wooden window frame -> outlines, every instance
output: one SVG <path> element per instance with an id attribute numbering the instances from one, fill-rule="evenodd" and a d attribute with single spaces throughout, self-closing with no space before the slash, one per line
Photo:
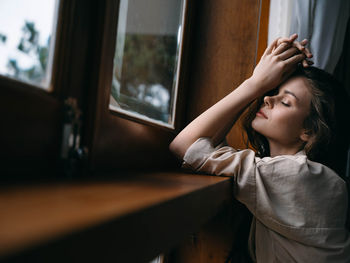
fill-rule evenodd
<path id="1" fill-rule="evenodd" d="M 181 9 L 181 22 L 180 26 L 182 27 L 181 32 L 181 41 L 179 46 L 175 49 L 178 50 L 178 56 L 175 67 L 176 79 L 175 87 L 172 88 L 171 100 L 173 100 L 172 104 L 170 108 L 170 113 L 173 119 L 172 123 L 168 123 L 149 117 L 146 115 L 142 116 L 142 114 L 135 114 L 124 109 L 115 107 L 113 106 L 109 108 L 110 113 L 119 116 L 138 122 L 143 124 L 161 127 L 170 131 L 178 130 L 180 123 L 175 121 L 179 118 L 179 115 L 183 112 L 177 109 L 178 105 L 182 109 L 180 105 L 177 104 L 180 91 L 184 89 L 183 82 L 180 87 L 180 80 L 184 78 L 182 77 L 184 73 L 182 69 L 186 65 L 181 61 L 185 59 L 185 56 L 183 56 L 185 39 L 189 38 L 189 25 L 185 22 L 189 21 L 190 15 L 188 11 L 190 4 L 188 4 L 189 0 L 180 0 L 183 1 L 183 6 Z M 119 13 L 119 7 L 118 9 L 118 15 Z M 117 31 L 116 33 L 116 39 L 117 37 Z"/>
<path id="2" fill-rule="evenodd" d="M 42 177 L 49 178 L 62 177 L 62 170 L 60 161 L 60 151 L 62 136 L 63 106 L 64 100 L 69 97 L 75 98 L 83 112 L 89 93 L 86 88 L 89 84 L 89 80 L 86 76 L 90 75 L 92 61 L 90 53 L 95 50 L 93 31 L 96 27 L 94 23 L 98 18 L 93 11 L 101 9 L 102 4 L 95 1 L 65 0 L 60 0 L 58 13 L 54 55 L 53 62 L 50 89 L 44 90 L 34 85 L 6 77 L 0 75 L 0 85 L 2 93 L 0 97 L 0 111 L 4 117 L 0 137 L 0 143 L 2 147 L 0 151 L 0 160 L 2 174 L 1 179 L 13 181 L 20 179 L 31 181 Z"/>
<path id="3" fill-rule="evenodd" d="M 92 172 L 101 171 L 111 171 L 122 170 L 131 168 L 138 169 L 154 169 L 154 167 L 163 168 L 175 167 L 177 163 L 172 155 L 168 152 L 168 146 L 174 136 L 184 125 L 184 119 L 183 117 L 185 105 L 184 100 L 185 88 L 188 78 L 188 60 L 190 44 L 190 37 L 191 23 L 193 16 L 193 5 L 192 1 L 187 1 L 185 10 L 182 54 L 180 59 L 180 63 L 177 104 L 175 114 L 175 129 L 171 129 L 148 122 L 130 117 L 111 110 L 109 108 L 110 91 L 113 71 L 113 61 L 116 39 L 119 8 L 119 1 L 106 1 L 99 15 L 101 19 L 97 29 L 97 39 L 102 39 L 100 44 L 93 53 L 95 54 L 93 72 L 97 72 L 90 81 L 92 87 L 87 111 L 88 121 L 85 132 L 85 141 L 90 151 L 88 170 Z"/>
<path id="4" fill-rule="evenodd" d="M 6 117 L 0 140 L 4 146 L 1 155 L 3 162 L 2 170 L 11 178 L 15 175 L 21 177 L 25 172 L 27 177 L 39 175 L 46 176 L 56 170 L 55 176 L 60 176 L 61 171 L 59 159 L 62 136 L 63 106 L 64 100 L 69 97 L 76 99 L 83 113 L 83 125 L 82 144 L 90 150 L 89 159 L 84 170 L 90 172 L 105 170 L 125 169 L 131 166 L 136 169 L 173 167 L 178 164 L 168 150 L 168 145 L 176 133 L 184 126 L 185 88 L 188 77 L 191 21 L 193 17 L 193 1 L 187 1 L 180 68 L 179 72 L 178 95 L 175 116 L 175 130 L 121 116 L 109 110 L 109 101 L 118 16 L 119 2 L 114 0 L 102 1 L 61 0 L 59 5 L 55 49 L 54 53 L 50 91 L 40 89 L 32 85 L 0 76 L 0 84 L 2 91 L 0 110 Z M 31 110 L 25 111 L 12 106 L 17 103 Z M 32 133 L 24 135 L 29 126 Z M 19 162 L 25 163 L 21 167 L 14 164 Z M 144 136 L 139 136 L 142 129 Z"/>

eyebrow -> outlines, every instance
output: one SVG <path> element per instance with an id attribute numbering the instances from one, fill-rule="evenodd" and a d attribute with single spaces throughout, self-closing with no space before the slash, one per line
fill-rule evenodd
<path id="1" fill-rule="evenodd" d="M 285 94 L 289 94 L 293 96 L 294 97 L 299 101 L 299 98 L 292 92 L 288 90 L 284 90 L 283 94 L 284 93 Z"/>

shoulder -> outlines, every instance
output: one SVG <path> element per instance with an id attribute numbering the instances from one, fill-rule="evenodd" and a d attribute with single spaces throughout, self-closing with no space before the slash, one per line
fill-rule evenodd
<path id="1" fill-rule="evenodd" d="M 278 180 L 282 180 L 287 183 L 289 183 L 289 187 L 299 187 L 303 184 L 303 187 L 310 187 L 312 188 L 317 187 L 320 189 L 329 189 L 340 190 L 340 192 L 346 191 L 346 183 L 338 174 L 328 167 L 320 163 L 309 160 L 306 155 L 301 152 L 295 155 L 284 155 L 271 158 L 272 157 L 267 157 L 260 159 L 257 163 L 257 169 L 262 177 L 267 177 L 274 181 Z"/>
<path id="2" fill-rule="evenodd" d="M 274 157 L 265 157 L 260 159 L 257 163 L 257 165 L 262 167 L 272 165 L 292 165 L 296 167 L 300 166 L 305 165 L 308 160 L 306 155 L 302 152 L 300 152 L 294 155 L 281 155 Z"/>
<path id="3" fill-rule="evenodd" d="M 278 156 L 273 158 L 263 158 L 257 163 L 256 182 L 257 210 L 256 214 L 258 218 L 275 229 L 281 229 L 281 226 L 302 228 L 327 227 L 338 227 L 343 225 L 347 206 L 347 191 L 345 182 L 332 170 L 323 164 L 311 161 L 307 159 L 306 155 L 299 154 L 295 155 Z"/>
<path id="4" fill-rule="evenodd" d="M 333 170 L 325 165 L 324 165 L 320 163 L 309 160 L 307 160 L 307 164 L 309 171 L 310 174 L 317 177 L 322 178 L 325 182 L 326 184 L 331 185 L 336 185 L 340 188 L 344 189 L 345 192 L 347 187 L 346 182 Z"/>

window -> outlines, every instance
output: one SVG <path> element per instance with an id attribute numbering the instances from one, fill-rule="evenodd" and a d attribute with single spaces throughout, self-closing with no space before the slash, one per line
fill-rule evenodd
<path id="1" fill-rule="evenodd" d="M 119 8 L 117 38 L 115 51 L 113 76 L 110 100 L 110 109 L 119 112 L 168 127 L 174 128 L 174 116 L 177 91 L 183 32 L 185 1 L 174 0 L 170 1 L 156 0 L 145 1 L 141 0 L 121 0 Z"/>
<path id="2" fill-rule="evenodd" d="M 34 0 L 30 1 L 24 0 L 2 0 L 0 3 L 0 74 L 12 78 L 26 82 L 47 89 L 49 88 L 51 77 L 51 73 L 55 34 L 58 0 Z"/>

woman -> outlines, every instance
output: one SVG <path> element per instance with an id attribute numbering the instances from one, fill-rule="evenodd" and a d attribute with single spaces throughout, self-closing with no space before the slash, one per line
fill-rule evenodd
<path id="1" fill-rule="evenodd" d="M 234 196 L 251 211 L 254 217 L 250 232 L 250 249 L 252 259 L 258 262 L 350 262 L 350 238 L 345 226 L 347 207 L 347 191 L 345 182 L 331 169 L 312 160 L 317 160 L 320 147 L 325 145 L 330 136 L 333 114 L 329 107 L 332 101 L 328 86 L 332 84 L 331 77 L 325 72 L 308 66 L 307 58 L 312 56 L 305 46 L 306 42 L 294 42 L 298 35 L 293 35 L 288 39 L 277 39 L 268 47 L 254 71 L 253 75 L 232 92 L 198 117 L 179 133 L 170 146 L 170 150 L 184 160 L 184 165 L 200 172 L 234 177 Z M 245 119 L 245 124 L 251 144 L 258 149 L 257 153 L 249 149 L 238 151 L 225 144 L 225 137 L 245 108 L 254 102 L 253 108 Z M 301 63 L 306 69 L 297 69 Z"/>

